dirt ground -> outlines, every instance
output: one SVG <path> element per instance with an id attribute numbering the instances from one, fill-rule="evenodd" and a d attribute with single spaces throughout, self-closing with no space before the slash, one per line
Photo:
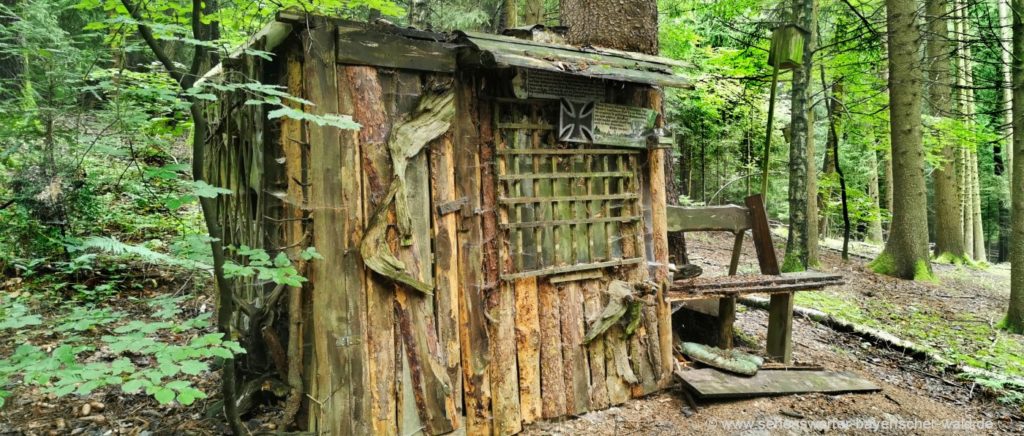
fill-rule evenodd
<path id="1" fill-rule="evenodd" d="M 814 394 L 729 401 L 699 402 L 695 412 L 687 405 L 679 391 L 665 392 L 603 411 L 595 412 L 559 422 L 544 422 L 530 425 L 524 433 L 531 435 L 649 435 L 872 434 L 1024 434 L 1024 419 L 1019 408 L 1002 405 L 972 382 L 960 381 L 952 374 L 940 374 L 933 366 L 900 352 L 878 347 L 855 335 L 837 332 L 816 322 L 798 317 L 794 321 L 794 360 L 798 363 L 820 365 L 829 370 L 851 371 L 883 387 L 879 393 L 834 395 Z M 866 258 L 856 256 L 844 264 L 836 251 L 823 250 L 821 271 L 842 272 L 848 283 L 834 292 L 853 293 L 863 298 L 884 298 L 956 313 L 968 312 L 991 319 L 1003 309 L 1008 291 L 1008 277 L 999 266 L 983 271 L 964 272 L 942 264 L 935 267 L 946 285 L 912 283 L 879 276 L 865 270 Z M 732 245 L 729 237 L 699 236 L 687 239 L 691 262 L 702 266 L 708 274 L 722 274 Z M 754 343 L 742 348 L 751 353 L 762 353 L 767 327 L 767 312 L 755 309 L 739 310 L 736 327 L 740 337 Z M 757 269 L 752 247 L 748 243 L 739 273 L 752 273 Z"/>

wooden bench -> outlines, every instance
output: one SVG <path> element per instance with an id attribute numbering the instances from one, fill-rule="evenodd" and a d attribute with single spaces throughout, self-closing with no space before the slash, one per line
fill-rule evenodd
<path id="1" fill-rule="evenodd" d="M 668 206 L 668 232 L 725 231 L 733 233 L 735 237 L 728 276 L 704 277 L 674 281 L 670 286 L 667 298 L 670 303 L 715 298 L 719 299 L 718 317 L 719 329 L 718 345 L 722 348 L 731 348 L 732 344 L 736 297 L 756 293 L 770 293 L 767 351 L 769 358 L 786 363 L 791 363 L 792 347 L 791 340 L 792 330 L 793 292 L 819 289 L 843 284 L 842 276 L 817 272 L 781 273 L 774 248 L 761 195 L 754 195 L 745 200 L 746 207 L 736 205 L 694 208 Z M 751 231 L 762 275 L 736 275 L 742 248 L 744 235 L 747 230 Z"/>

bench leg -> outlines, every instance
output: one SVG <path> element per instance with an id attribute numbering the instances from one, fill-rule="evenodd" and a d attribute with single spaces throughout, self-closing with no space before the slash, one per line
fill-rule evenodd
<path id="1" fill-rule="evenodd" d="M 731 261 L 729 266 L 729 270 L 728 275 L 736 275 L 741 254 L 744 236 L 744 232 L 743 231 L 735 233 L 735 238 Z"/>
<path id="2" fill-rule="evenodd" d="M 767 339 L 767 355 L 774 360 L 787 364 L 792 363 L 792 332 L 793 310 L 794 305 L 792 292 L 772 294 L 770 300 Z"/>
<path id="3" fill-rule="evenodd" d="M 719 299 L 718 326 L 719 337 L 718 342 L 718 347 L 722 349 L 729 349 L 733 348 L 733 340 L 734 332 L 733 327 L 735 319 L 735 313 L 736 297 L 727 297 Z"/>

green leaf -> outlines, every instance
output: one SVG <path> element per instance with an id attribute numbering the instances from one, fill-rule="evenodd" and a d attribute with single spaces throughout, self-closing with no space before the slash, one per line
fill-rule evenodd
<path id="1" fill-rule="evenodd" d="M 180 362 L 181 373 L 182 372 L 189 375 L 196 375 L 200 374 L 204 372 L 208 369 L 208 365 L 206 363 L 196 360 L 185 360 L 185 361 Z"/>
<path id="2" fill-rule="evenodd" d="M 197 399 L 201 399 L 207 397 L 205 393 L 193 388 L 189 387 L 181 390 L 178 394 L 177 398 L 179 403 L 186 406 L 191 405 Z"/>
<path id="3" fill-rule="evenodd" d="M 153 395 L 156 400 L 162 405 L 170 404 L 175 398 L 175 392 L 172 390 L 165 387 L 157 387 Z"/>
<path id="4" fill-rule="evenodd" d="M 127 382 L 122 385 L 122 391 L 128 394 L 133 394 L 139 392 L 143 388 L 151 385 L 150 381 L 140 378 L 137 379 L 133 379 Z"/>
<path id="5" fill-rule="evenodd" d="M 193 193 L 199 197 L 208 198 L 215 198 L 221 194 L 228 195 L 232 194 L 232 191 L 224 188 L 213 186 L 202 180 L 192 182 L 194 188 Z"/>
<path id="6" fill-rule="evenodd" d="M 180 391 L 191 386 L 190 382 L 183 380 L 175 380 L 166 384 L 165 387 L 176 391 Z"/>
<path id="7" fill-rule="evenodd" d="M 274 260 L 274 266 L 280 268 L 291 266 L 291 263 L 286 254 L 283 251 L 278 253 Z"/>
<path id="8" fill-rule="evenodd" d="M 273 119 L 285 117 L 300 121 L 308 121 L 323 127 L 333 127 L 344 130 L 357 130 L 361 128 L 361 125 L 353 120 L 350 116 L 333 114 L 316 115 L 293 108 L 283 106 L 268 113 L 268 119 Z"/>

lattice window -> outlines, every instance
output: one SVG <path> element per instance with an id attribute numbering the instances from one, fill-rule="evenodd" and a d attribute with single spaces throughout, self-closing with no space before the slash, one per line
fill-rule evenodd
<path id="1" fill-rule="evenodd" d="M 502 265 L 501 277 L 506 280 L 637 264 L 643 261 L 643 223 L 638 172 L 640 168 L 640 150 L 564 142 L 558 141 L 552 124 L 558 117 L 558 101 L 504 101 L 496 105 L 496 142 Z"/>

